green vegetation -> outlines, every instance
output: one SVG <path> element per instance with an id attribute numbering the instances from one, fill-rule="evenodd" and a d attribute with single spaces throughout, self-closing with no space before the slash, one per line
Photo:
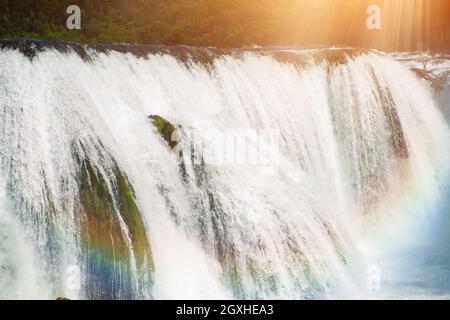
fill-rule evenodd
<path id="1" fill-rule="evenodd" d="M 293 0 L 19 0 L 0 0 L 0 38 L 5 39 L 25 37 L 40 37 L 87 43 L 123 43 L 172 45 L 177 44 L 224 47 L 242 47 L 255 45 L 318 45 L 343 44 L 361 47 L 393 48 L 412 49 L 419 44 L 423 47 L 434 48 L 448 48 L 448 38 L 450 27 L 450 21 L 446 14 L 450 8 L 450 3 L 446 0 L 433 0 L 427 15 L 422 17 L 423 21 L 410 21 L 414 23 L 429 26 L 427 33 L 415 31 L 407 28 L 393 29 L 386 25 L 381 33 L 368 31 L 366 27 L 366 10 L 368 4 L 376 3 L 382 6 L 384 0 L 347 0 L 343 1 Z M 81 11 L 81 30 L 70 30 L 66 29 L 67 7 L 72 4 L 80 5 Z M 407 39 L 412 40 L 399 44 L 395 39 Z"/>
<path id="2" fill-rule="evenodd" d="M 273 31 L 280 26 L 281 20 L 275 18 L 280 12 L 273 10 L 273 1 L 269 0 L 113 0 L 106 1 L 90 0 L 0 0 L 0 37 L 4 39 L 26 37 L 41 37 L 88 43 L 109 43 L 174 44 L 213 46 L 238 46 L 271 42 Z M 82 30 L 70 30 L 66 29 L 67 7 L 71 4 L 78 4 L 82 12 Z"/>

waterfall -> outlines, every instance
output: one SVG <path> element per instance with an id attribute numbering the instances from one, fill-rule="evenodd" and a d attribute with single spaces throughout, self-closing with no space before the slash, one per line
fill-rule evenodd
<path id="1" fill-rule="evenodd" d="M 402 226 L 432 214 L 436 207 L 449 169 L 449 130 L 426 83 L 417 78 L 406 66 L 381 53 L 348 49 L 288 50 L 281 49 L 219 52 L 202 48 L 192 53 L 189 48 L 163 49 L 139 54 L 118 50 L 86 49 L 81 55 L 78 50 L 47 47 L 31 54 L 5 46 L 0 53 L 0 298 L 53 298 L 60 296 L 83 299 L 99 298 L 108 299 L 330 298 L 353 297 L 362 294 L 364 271 L 361 263 L 370 252 L 394 245 Z"/>

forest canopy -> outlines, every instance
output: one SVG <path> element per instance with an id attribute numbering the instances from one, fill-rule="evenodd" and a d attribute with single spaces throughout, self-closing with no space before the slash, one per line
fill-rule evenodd
<path id="1" fill-rule="evenodd" d="M 88 43 L 128 43 L 173 45 L 178 44 L 226 47 L 240 47 L 254 45 L 347 45 L 371 47 L 382 49 L 449 49 L 450 27 L 450 1 L 442 0 L 376 0 L 370 1 L 390 10 L 389 15 L 383 14 L 383 31 L 368 31 L 366 25 L 368 0 L 19 0 L 0 0 L 0 38 L 5 39 L 27 37 L 41 37 Z M 81 8 L 81 30 L 68 30 L 66 26 L 67 6 L 75 4 Z M 403 7 L 411 6 L 406 17 L 403 12 L 395 13 L 393 2 L 399 3 L 403 1 L 408 1 Z"/>

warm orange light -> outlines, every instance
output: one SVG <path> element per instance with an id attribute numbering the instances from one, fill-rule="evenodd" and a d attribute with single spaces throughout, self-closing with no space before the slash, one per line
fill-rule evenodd
<path id="1" fill-rule="evenodd" d="M 308 45 L 327 44 L 339 44 L 390 50 L 450 49 L 450 0 L 276 0 L 259 0 L 274 7 L 274 19 L 279 19 L 279 26 L 274 37 L 285 43 L 288 38 L 290 43 L 299 43 Z M 365 24 L 368 16 L 366 12 L 369 5 L 378 5 L 381 10 L 381 30 L 369 30 Z"/>

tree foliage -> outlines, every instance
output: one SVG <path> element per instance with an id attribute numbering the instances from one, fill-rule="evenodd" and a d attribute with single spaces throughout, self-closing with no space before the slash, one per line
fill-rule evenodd
<path id="1" fill-rule="evenodd" d="M 227 47 L 240 47 L 254 44 L 263 45 L 306 44 L 338 44 L 363 45 L 367 3 L 386 1 L 383 0 L 232 0 L 0 0 L 0 38 L 39 37 L 61 39 L 86 43 L 107 43 L 178 44 Z M 436 26 L 440 41 L 449 34 L 448 11 L 450 7 L 448 0 L 433 0 L 430 24 Z M 72 4 L 78 4 L 82 11 L 82 30 L 70 30 L 66 29 L 67 7 Z M 431 1 L 429 0 L 410 0 L 414 1 Z"/>

